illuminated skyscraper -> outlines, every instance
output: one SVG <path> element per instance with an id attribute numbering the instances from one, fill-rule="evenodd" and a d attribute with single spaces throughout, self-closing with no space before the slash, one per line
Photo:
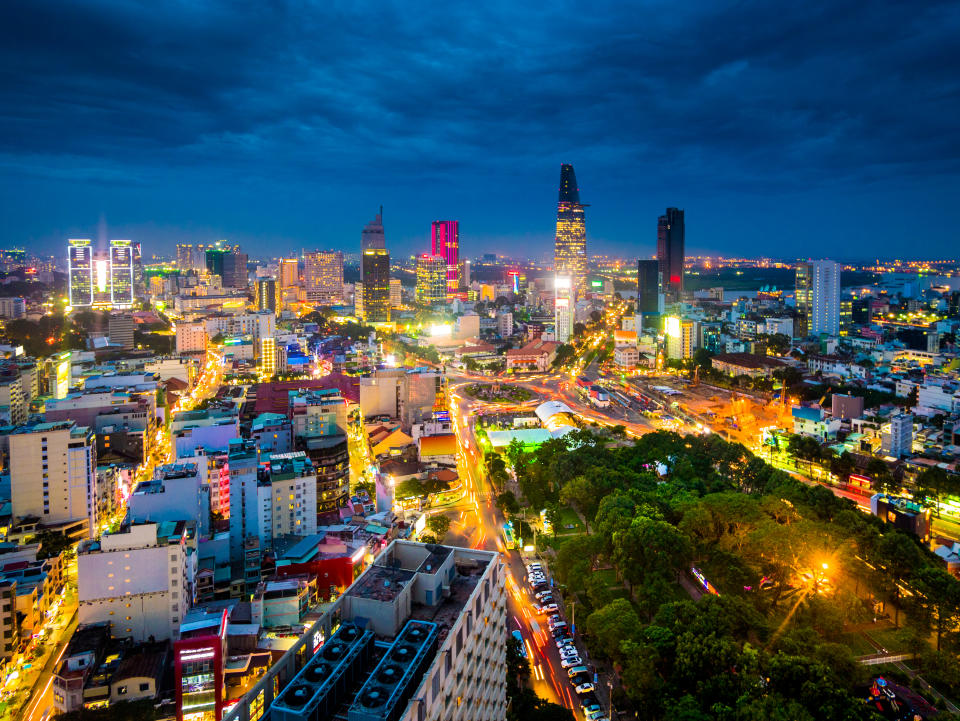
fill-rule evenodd
<path id="1" fill-rule="evenodd" d="M 423 254 L 417 257 L 416 279 L 416 301 L 419 305 L 428 306 L 445 303 L 447 296 L 447 288 L 446 284 L 447 274 L 447 264 L 444 256 Z"/>
<path id="2" fill-rule="evenodd" d="M 191 270 L 194 266 L 194 246 L 191 244 L 177 244 L 176 248 L 177 266 L 179 270 Z"/>
<path id="3" fill-rule="evenodd" d="M 91 243 L 90 239 L 70 239 L 68 247 L 68 268 L 70 305 L 74 307 L 90 306 L 93 302 L 93 259 Z"/>
<path id="4" fill-rule="evenodd" d="M 135 276 L 135 260 L 131 240 L 110 240 L 110 294 L 112 307 L 121 309 L 132 307 L 134 298 Z"/>
<path id="5" fill-rule="evenodd" d="M 569 277 L 572 284 L 572 302 L 584 297 L 586 292 L 587 268 L 584 205 L 580 203 L 580 197 L 573 166 L 568 164 L 562 164 L 561 170 L 555 243 L 555 273 L 559 276 Z"/>
<path id="6" fill-rule="evenodd" d="M 297 258 L 291 258 L 289 259 L 281 259 L 279 262 L 279 279 L 281 288 L 288 288 L 296 286 L 299 282 L 299 270 Z"/>
<path id="7" fill-rule="evenodd" d="M 555 279 L 555 338 L 557 342 L 567 343 L 572 335 L 574 295 L 573 281 L 570 277 L 557 275 Z"/>
<path id="8" fill-rule="evenodd" d="M 361 237 L 362 253 L 362 320 L 366 322 L 390 322 L 390 256 L 385 247 L 385 234 L 382 222 L 382 205 L 375 219 L 364 227 Z"/>
<path id="9" fill-rule="evenodd" d="M 799 264 L 796 273 L 796 307 L 799 320 L 797 334 L 801 336 L 825 334 L 836 336 L 840 332 L 841 266 L 837 263 L 828 259 Z"/>
<path id="10" fill-rule="evenodd" d="M 341 251 L 313 251 L 304 253 L 304 291 L 306 302 L 324 305 L 336 305 L 343 302 L 343 255 Z"/>
<path id="11" fill-rule="evenodd" d="M 657 245 L 657 256 L 661 278 L 661 287 L 667 303 L 679 302 L 682 298 L 684 283 L 685 233 L 684 210 L 675 208 L 667 208 L 666 213 L 658 218 Z"/>
<path id="12" fill-rule="evenodd" d="M 282 305 L 278 302 L 279 292 L 278 284 L 276 280 L 271 278 L 258 278 L 255 286 L 256 304 L 257 310 L 268 310 L 277 313 Z"/>
<path id="13" fill-rule="evenodd" d="M 809 333 L 809 325 L 811 309 L 812 271 L 810 263 L 800 263 L 797 267 L 795 273 L 795 307 L 797 316 L 794 328 L 794 335 L 799 338 L 805 338 Z"/>
<path id="14" fill-rule="evenodd" d="M 390 298 L 390 274 L 389 270 L 390 256 L 388 251 L 383 248 L 370 248 L 363 251 L 362 258 L 362 313 L 361 320 L 368 322 L 389 322 L 391 305 Z"/>
<path id="15" fill-rule="evenodd" d="M 445 257 L 446 264 L 446 297 L 448 301 L 457 297 L 460 285 L 459 260 L 459 221 L 433 221 L 431 229 L 431 243 L 432 255 Z"/>

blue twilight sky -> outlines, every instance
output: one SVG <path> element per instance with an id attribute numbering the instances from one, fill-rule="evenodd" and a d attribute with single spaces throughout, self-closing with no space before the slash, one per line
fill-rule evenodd
<path id="1" fill-rule="evenodd" d="M 686 208 L 688 249 L 733 254 L 946 257 L 957 254 L 960 216 L 960 4 L 953 2 L 847 2 L 840 0 L 711 2 L 419 2 L 200 1 L 32 0 L 0 5 L 0 246 L 19 245 L 59 252 L 66 237 L 95 236 L 102 217 L 109 236 L 143 240 L 146 253 L 170 251 L 175 243 L 230 238 L 256 256 L 315 246 L 358 251 L 361 228 L 383 203 L 388 246 L 397 254 L 423 250 L 433 218 L 460 219 L 462 254 L 494 251 L 537 256 L 551 252 L 560 162 L 573 162 L 587 211 L 588 251 L 643 255 L 654 252 L 657 216 L 668 204 Z"/>

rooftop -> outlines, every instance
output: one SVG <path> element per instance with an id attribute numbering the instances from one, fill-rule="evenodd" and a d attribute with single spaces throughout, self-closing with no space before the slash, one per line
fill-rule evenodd
<path id="1" fill-rule="evenodd" d="M 416 575 L 414 571 L 377 565 L 372 565 L 347 591 L 348 595 L 386 602 L 392 602 L 407 584 L 411 582 Z"/>

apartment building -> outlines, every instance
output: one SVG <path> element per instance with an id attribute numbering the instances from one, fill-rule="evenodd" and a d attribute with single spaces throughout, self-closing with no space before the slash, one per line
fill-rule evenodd
<path id="1" fill-rule="evenodd" d="M 87 521 L 90 533 L 94 534 L 97 526 L 96 471 L 97 460 L 95 436 L 89 427 L 76 425 L 73 421 L 56 421 L 19 426 L 9 436 L 12 515 L 16 517 L 35 516 L 48 525 L 83 519 Z"/>
<path id="2" fill-rule="evenodd" d="M 176 353 L 205 352 L 207 345 L 207 333 L 206 326 L 202 323 L 198 322 L 194 323 L 181 322 L 176 324 Z"/>
<path id="3" fill-rule="evenodd" d="M 114 533 L 105 533 L 98 541 L 83 541 L 78 548 L 78 592 L 80 625 L 109 622 L 112 636 L 140 641 L 176 639 L 181 621 L 192 604 L 197 560 L 195 523 L 191 521 L 130 523 Z"/>

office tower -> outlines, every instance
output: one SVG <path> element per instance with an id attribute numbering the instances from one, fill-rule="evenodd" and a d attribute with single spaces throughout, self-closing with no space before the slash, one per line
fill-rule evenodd
<path id="1" fill-rule="evenodd" d="M 370 247 L 363 250 L 362 259 L 362 320 L 366 322 L 390 322 L 390 254 L 385 248 Z M 379 222 L 378 214 L 379 240 L 383 241 L 383 229 Z M 366 228 L 363 233 L 368 233 Z M 364 242 L 369 239 L 365 237 Z"/>
<path id="2" fill-rule="evenodd" d="M 279 290 L 278 285 L 276 280 L 271 278 L 258 278 L 255 287 L 256 306 L 257 310 L 268 310 L 277 313 L 280 308 L 280 304 L 278 300 Z"/>
<path id="3" fill-rule="evenodd" d="M 237 250 L 225 253 L 222 258 L 223 270 L 221 277 L 223 287 L 230 288 L 246 289 L 248 285 L 248 274 L 247 269 L 248 255 Z"/>
<path id="4" fill-rule="evenodd" d="M 418 304 L 424 306 L 430 306 L 444 303 L 447 298 L 447 266 L 445 258 L 439 255 L 423 254 L 417 257 L 416 279 L 416 288 L 415 297 Z"/>
<path id="5" fill-rule="evenodd" d="M 134 297 L 142 297 L 145 290 L 141 243 L 139 241 L 131 244 L 133 265 Z"/>
<path id="6" fill-rule="evenodd" d="M 9 440 L 12 513 L 16 517 L 34 516 L 47 526 L 70 521 L 86 520 L 91 538 L 97 534 L 96 464 L 96 446 L 95 435 L 91 428 L 76 425 L 74 421 L 54 421 L 21 426 L 10 433 Z"/>
<path id="7" fill-rule="evenodd" d="M 403 305 L 402 296 L 402 283 L 400 279 L 396 278 L 391 278 L 389 287 L 390 291 L 390 304 L 391 308 L 399 308 Z"/>
<path id="8" fill-rule="evenodd" d="M 465 288 L 469 288 L 471 281 L 471 275 L 472 265 L 470 259 L 463 260 L 462 268 L 463 270 L 462 274 L 463 280 L 463 284 Z"/>
<path id="9" fill-rule="evenodd" d="M 556 275 L 555 280 L 555 338 L 557 342 L 567 343 L 572 335 L 573 327 L 573 297 L 575 293 L 572 277 Z"/>
<path id="10" fill-rule="evenodd" d="M 361 250 L 374 249 L 385 249 L 385 236 L 384 227 L 382 221 L 382 205 L 374 220 L 367 224 L 362 231 L 361 238 Z"/>
<path id="11" fill-rule="evenodd" d="M 835 336 L 839 334 L 841 310 L 840 306 L 841 268 L 838 263 L 827 260 L 819 260 L 799 264 L 796 271 L 795 303 L 798 316 L 797 336 L 818 335 L 822 333 Z"/>
<path id="12" fill-rule="evenodd" d="M 229 251 L 224 245 L 225 241 L 218 241 L 215 245 L 211 246 L 205 250 L 205 265 L 208 272 L 213 275 L 218 275 L 222 278 L 224 270 L 224 265 L 223 261 L 224 257 Z"/>
<path id="13" fill-rule="evenodd" d="M 70 305 L 74 307 L 90 306 L 93 302 L 93 255 L 90 239 L 69 239 L 68 244 L 68 272 Z"/>
<path id="14" fill-rule="evenodd" d="M 891 417 L 889 422 L 882 427 L 881 436 L 881 447 L 884 454 L 898 459 L 902 456 L 912 454 L 913 415 L 905 413 L 900 413 Z"/>
<path id="15" fill-rule="evenodd" d="M 657 256 L 661 278 L 661 287 L 667 303 L 675 303 L 681 300 L 684 287 L 685 229 L 684 210 L 675 208 L 667 208 L 666 213 L 658 217 L 657 246 Z"/>
<path id="16" fill-rule="evenodd" d="M 119 345 L 125 349 L 132 349 L 134 346 L 134 320 L 132 315 L 128 313 L 114 313 L 110 315 L 108 323 L 108 333 L 111 345 Z"/>
<path id="17" fill-rule="evenodd" d="M 279 262 L 279 274 L 280 288 L 285 289 L 299 285 L 299 272 L 298 261 L 295 257 L 289 259 L 281 259 Z"/>
<path id="18" fill-rule="evenodd" d="M 443 256 L 446 261 L 446 288 L 447 300 L 453 300 L 457 295 L 460 287 L 459 266 L 459 221 L 433 221 L 431 228 L 431 251 L 434 256 Z"/>
<path id="19" fill-rule="evenodd" d="M 655 259 L 640 259 L 638 263 L 636 315 L 644 317 L 655 316 L 663 312 L 661 285 L 660 262 Z"/>
<path id="20" fill-rule="evenodd" d="M 131 308 L 134 300 L 135 276 L 135 266 L 133 250 L 130 240 L 110 240 L 110 273 L 111 287 L 110 291 L 112 308 Z"/>
<path id="21" fill-rule="evenodd" d="M 568 164 L 562 164 L 561 170 L 555 242 L 555 275 L 569 278 L 572 285 L 571 303 L 575 303 L 577 299 L 585 297 L 587 269 L 584 205 L 580 203 L 580 197 L 573 166 Z"/>
<path id="22" fill-rule="evenodd" d="M 304 295 L 307 302 L 323 305 L 336 305 L 343 302 L 343 255 L 341 251 L 314 251 L 304 253 L 304 272 L 303 279 Z"/>

